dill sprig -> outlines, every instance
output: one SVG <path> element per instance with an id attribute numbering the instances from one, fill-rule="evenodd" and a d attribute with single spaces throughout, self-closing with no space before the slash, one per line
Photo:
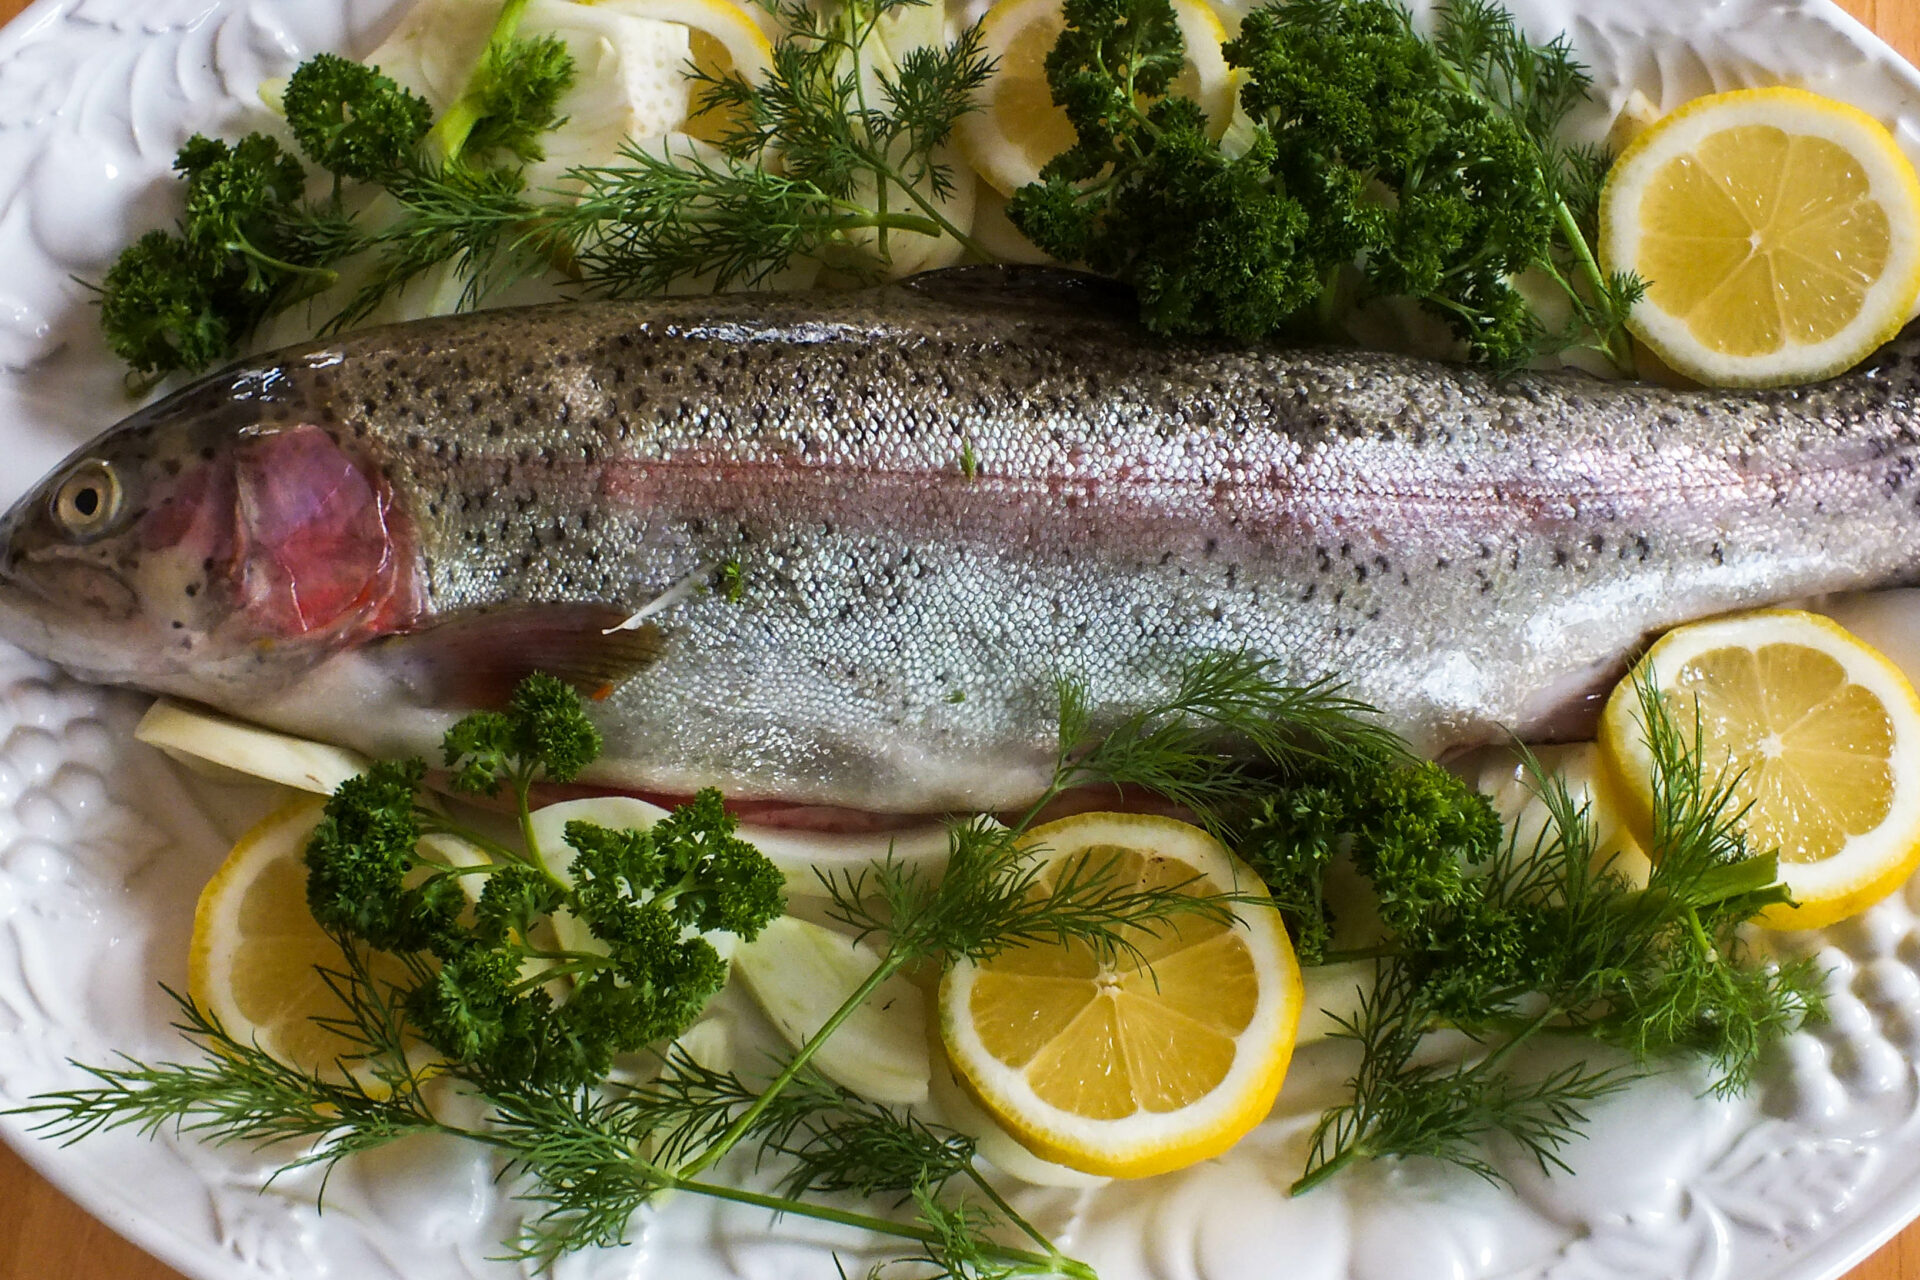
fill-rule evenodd
<path id="1" fill-rule="evenodd" d="M 893 1194 L 904 1204 L 917 1187 L 937 1192 L 955 1177 L 979 1180 L 973 1138 L 921 1119 L 906 1109 L 876 1104 L 836 1084 L 811 1068 L 798 1072 L 769 1105 L 759 1110 L 750 1131 L 763 1164 L 768 1156 L 787 1158 L 779 1185 L 785 1195 L 797 1198 L 814 1193 L 851 1192 L 864 1197 Z M 731 1120 L 760 1100 L 766 1086 L 747 1082 L 735 1072 L 710 1068 L 672 1047 L 656 1080 L 622 1093 L 617 1110 L 649 1134 L 655 1160 L 671 1167 L 711 1144 Z"/>
<path id="2" fill-rule="evenodd" d="M 1820 973 L 1809 959 L 1766 965 L 1752 963 L 1737 928 L 1769 905 L 1789 900 L 1772 853 L 1753 853 L 1741 830 L 1736 776 L 1707 769 L 1697 723 L 1691 735 L 1676 722 L 1665 698 L 1644 680 L 1636 686 L 1640 721 L 1651 755 L 1653 816 L 1648 883 L 1636 887 L 1609 863 L 1598 863 L 1590 814 L 1528 754 L 1525 759 L 1550 820 L 1531 848 L 1508 838 L 1489 851 L 1473 875 L 1459 875 L 1452 851 L 1440 849 L 1438 887 L 1400 918 L 1383 909 L 1392 937 L 1369 952 L 1379 958 L 1376 987 L 1338 1034 L 1361 1049 L 1350 1101 L 1323 1114 L 1297 1191 L 1309 1189 L 1358 1159 L 1420 1155 L 1452 1161 L 1494 1182 L 1502 1176 L 1480 1153 L 1480 1140 L 1504 1132 L 1543 1167 L 1565 1167 L 1556 1152 L 1586 1123 L 1584 1107 L 1676 1053 L 1704 1059 L 1713 1073 L 1712 1092 L 1725 1096 L 1748 1088 L 1763 1050 L 1820 1011 Z M 1523 1045 L 1547 1035 L 1587 1037 L 1628 1051 L 1628 1063 L 1598 1069 L 1577 1065 L 1530 1078 L 1510 1069 Z M 1425 1034 L 1443 1026 L 1464 1032 L 1485 1047 L 1457 1065 L 1439 1066 L 1415 1058 Z M 1377 865 L 1371 872 L 1377 890 L 1387 891 Z"/>
<path id="3" fill-rule="evenodd" d="M 1187 895 L 1183 886 L 1140 886 L 1119 879 L 1117 860 L 1085 857 L 1048 865 L 1040 859 L 1045 849 L 1026 840 L 1024 826 L 1010 828 L 976 822 L 951 827 L 948 859 L 937 877 L 917 866 L 888 858 L 862 869 L 820 874 L 830 900 L 829 915 L 862 939 L 877 933 L 886 935 L 895 968 L 922 961 L 986 960 L 1013 946 L 1082 944 L 1106 961 L 1145 964 L 1139 943 L 1186 915 L 1227 924 L 1240 897 L 1232 894 Z"/>
<path id="4" fill-rule="evenodd" d="M 1592 1068 L 1578 1062 L 1532 1078 L 1517 1077 L 1506 1070 L 1511 1055 L 1535 1028 L 1530 1025 L 1492 1050 L 1460 1060 L 1435 1062 L 1418 1057 L 1435 1027 L 1417 979 L 1403 966 L 1389 965 L 1352 1015 L 1337 1015 L 1335 1038 L 1357 1042 L 1362 1058 L 1348 1084 L 1353 1100 L 1324 1112 L 1313 1134 L 1306 1169 L 1291 1189 L 1295 1195 L 1311 1189 L 1362 1159 L 1419 1156 L 1448 1161 L 1497 1184 L 1503 1176 L 1482 1154 L 1485 1139 L 1503 1133 L 1543 1167 L 1566 1168 L 1558 1151 L 1578 1136 L 1588 1117 L 1583 1107 L 1622 1089 L 1636 1073 L 1621 1067 Z"/>
<path id="5" fill-rule="evenodd" d="M 1343 694 L 1332 679 L 1297 687 L 1278 679 L 1276 664 L 1244 653 L 1214 652 L 1200 655 L 1182 667 L 1170 695 L 1107 726 L 1094 723 L 1084 687 L 1069 681 L 1060 685 L 1059 742 L 1062 765 L 1032 810 L 1036 812 L 1069 788 L 1096 783 L 1140 788 L 1184 805 L 1217 831 L 1234 827 L 1247 803 L 1273 789 L 1275 772 L 1288 777 L 1313 763 L 1404 757 L 1405 747 L 1380 725 L 1372 708 Z"/>
<path id="6" fill-rule="evenodd" d="M 85 1087 L 41 1094 L 11 1113 L 38 1118 L 32 1128 L 74 1142 L 99 1132 L 128 1127 L 148 1135 L 168 1126 L 216 1145 L 263 1147 L 289 1142 L 302 1148 L 273 1175 L 317 1165 L 329 1168 L 348 1156 L 438 1126 L 422 1099 L 423 1076 L 405 1066 L 405 1054 L 394 1044 L 375 1057 L 338 1064 L 330 1075 L 284 1065 L 253 1043 L 237 1040 L 211 1015 L 171 988 L 162 988 L 180 1011 L 173 1028 L 203 1053 L 200 1061 L 149 1066 L 126 1056 L 111 1066 L 80 1065 L 93 1083 Z M 377 1000 L 369 986 L 356 990 L 355 1003 Z"/>
<path id="7" fill-rule="evenodd" d="M 567 175 L 581 188 L 577 203 L 549 212 L 550 224 L 563 239 L 579 276 L 594 292 L 613 297 L 641 296 L 693 281 L 715 290 L 762 286 L 801 258 L 853 265 L 846 248 L 851 237 L 869 231 L 940 235 L 943 227 L 929 217 L 905 209 L 882 213 L 855 199 L 828 195 L 813 183 L 770 169 L 763 163 L 685 148 L 664 156 L 630 142 L 623 146 L 618 165 L 577 167 Z"/>
<path id="8" fill-rule="evenodd" d="M 802 258 L 862 276 L 891 259 L 893 236 L 950 236 L 982 257 L 988 256 L 941 209 L 958 180 L 941 150 L 994 66 L 983 53 L 977 24 L 946 47 L 913 49 L 891 71 L 877 55 L 879 23 L 890 14 L 929 0 L 854 0 L 822 10 L 799 2 L 778 9 L 788 32 L 774 47 L 770 71 L 758 82 L 732 71 L 716 76 L 695 70 L 700 87 L 696 114 L 723 122 L 712 153 L 690 146 L 665 155 L 628 143 L 618 165 L 578 167 L 567 176 L 582 189 L 578 201 L 547 212 L 589 289 L 610 296 L 636 296 L 692 280 L 715 289 L 760 285 Z M 870 232 L 871 251 L 859 242 Z"/>
<path id="9" fill-rule="evenodd" d="M 527 194 L 520 169 L 453 166 L 418 161 L 388 176 L 387 193 L 397 211 L 376 230 L 362 234 L 367 254 L 353 291 L 321 327 L 322 332 L 334 332 L 363 322 L 381 305 L 433 270 L 450 265 L 463 287 L 457 305 L 462 310 L 476 308 L 489 295 L 518 280 L 540 273 L 565 260 L 560 244 L 543 230 L 538 203 Z"/>

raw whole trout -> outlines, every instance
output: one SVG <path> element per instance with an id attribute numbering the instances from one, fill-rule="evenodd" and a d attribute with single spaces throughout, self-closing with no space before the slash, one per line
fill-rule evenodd
<path id="1" fill-rule="evenodd" d="M 80 451 L 6 517 L 0 634 L 87 677 L 185 696 L 266 724 L 384 754 L 431 753 L 446 723 L 536 668 L 592 688 L 608 744 L 599 781 L 668 795 L 716 784 L 732 798 L 901 812 L 1007 808 L 1035 794 L 1048 774 L 1059 676 L 1081 679 L 1108 717 L 1161 693 L 1189 655 L 1222 648 L 1267 655 L 1300 682 L 1335 675 L 1423 751 L 1538 730 L 1614 672 L 1649 633 L 1700 614 L 1913 577 L 1920 339 L 1903 337 L 1854 373 L 1818 386 L 1762 393 L 1680 392 L 1550 373 L 1497 381 L 1469 368 L 1351 350 L 1250 349 L 1161 341 L 1142 332 L 1106 287 L 1063 273 L 973 268 L 853 293 L 685 298 L 489 312 L 373 330 L 247 360 L 139 412 Z"/>

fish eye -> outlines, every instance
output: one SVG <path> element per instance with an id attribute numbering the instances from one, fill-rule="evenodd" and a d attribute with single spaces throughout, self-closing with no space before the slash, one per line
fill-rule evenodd
<path id="1" fill-rule="evenodd" d="M 51 513 L 57 524 L 70 535 L 79 538 L 93 537 L 105 531 L 119 514 L 123 497 L 121 486 L 113 466 L 101 460 L 91 459 L 79 464 L 62 480 L 54 494 Z"/>

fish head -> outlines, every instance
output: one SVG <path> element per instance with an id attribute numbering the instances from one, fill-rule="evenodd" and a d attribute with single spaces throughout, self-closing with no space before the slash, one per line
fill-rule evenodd
<path id="1" fill-rule="evenodd" d="M 407 548 L 406 524 L 377 468 L 357 453 L 330 413 L 309 411 L 296 397 L 248 394 L 243 377 L 198 385 L 134 415 L 70 456 L 6 514 L 0 537 L 0 636 L 91 681 L 126 684 L 230 707 L 283 688 L 330 653 L 403 625 L 415 606 L 419 575 Z"/>

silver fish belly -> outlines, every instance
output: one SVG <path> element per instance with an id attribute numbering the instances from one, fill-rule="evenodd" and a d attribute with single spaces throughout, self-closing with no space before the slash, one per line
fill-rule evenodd
<path id="1" fill-rule="evenodd" d="M 215 684 L 185 690 L 268 722 L 378 750 L 422 749 L 454 710 L 420 693 L 421 642 L 441 623 L 585 603 L 650 613 L 660 652 L 596 706 L 608 740 L 603 780 L 668 793 L 716 784 L 731 795 L 892 811 L 1004 808 L 1035 793 L 1049 767 L 1058 679 L 1079 679 L 1107 717 L 1154 698 L 1195 653 L 1245 649 L 1301 682 L 1334 676 L 1422 751 L 1537 730 L 1622 663 L 1648 633 L 1692 617 L 1811 593 L 1905 581 L 1912 575 L 1920 345 L 1903 338 L 1845 379 L 1769 393 L 1681 392 L 1552 373 L 1496 381 L 1473 369 L 1360 351 L 1243 349 L 1151 339 L 1096 287 L 1051 273 L 951 272 L 862 293 L 588 304 L 422 322 L 277 354 L 224 374 L 223 414 L 260 432 L 316 424 L 380 478 L 417 578 L 405 639 L 361 638 L 307 664 L 281 687 L 230 698 Z"/>

